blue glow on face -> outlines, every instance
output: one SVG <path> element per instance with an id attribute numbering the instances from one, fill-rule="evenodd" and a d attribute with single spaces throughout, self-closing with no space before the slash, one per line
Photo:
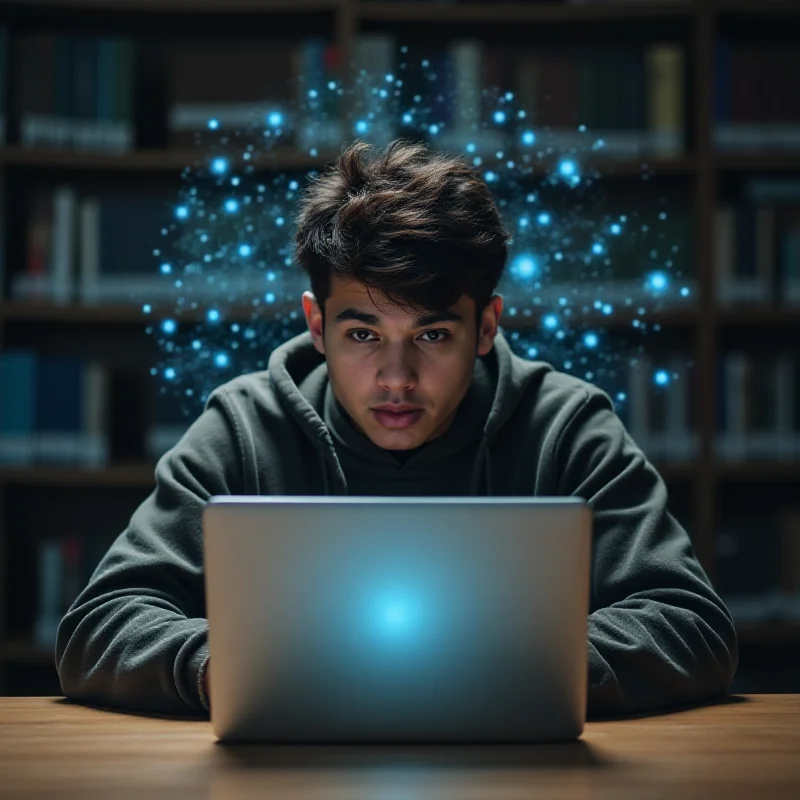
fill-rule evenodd
<path id="1" fill-rule="evenodd" d="M 169 335 L 174 334 L 177 328 L 176 322 L 171 319 L 167 319 L 162 322 L 161 327 L 163 332 Z"/>
<path id="2" fill-rule="evenodd" d="M 189 214 L 188 207 L 182 205 L 175 208 L 175 214 L 177 218 L 183 220 L 188 218 Z"/>
<path id="3" fill-rule="evenodd" d="M 212 323 L 219 322 L 220 318 L 220 312 L 216 309 L 210 309 L 207 313 L 207 320 Z"/>
<path id="4" fill-rule="evenodd" d="M 534 144 L 536 140 L 535 132 L 529 130 L 524 132 L 523 133 L 521 139 L 523 144 L 529 146 Z"/>
<path id="5" fill-rule="evenodd" d="M 599 343 L 599 337 L 594 333 L 590 332 L 585 334 L 584 339 L 584 343 L 587 347 L 592 349 L 597 347 Z"/>
<path id="6" fill-rule="evenodd" d="M 658 370 L 654 376 L 655 383 L 660 386 L 666 386 L 669 382 L 670 378 L 668 373 L 664 370 Z"/>
<path id="7" fill-rule="evenodd" d="M 551 330 L 555 330 L 558 326 L 558 319 L 556 315 L 552 314 L 547 314 L 543 319 L 543 324 L 547 329 Z"/>
<path id="8" fill-rule="evenodd" d="M 244 243 L 239 246 L 238 252 L 241 257 L 249 257 L 252 253 L 252 247 L 248 244 Z"/>
<path id="9" fill-rule="evenodd" d="M 532 256 L 525 254 L 521 254 L 516 256 L 511 265 L 511 272 L 521 279 L 531 279 L 537 272 L 537 265 L 535 260 Z"/>
<path id="10" fill-rule="evenodd" d="M 494 113 L 493 118 L 495 123 L 499 124 L 503 124 L 506 120 L 506 116 L 505 112 L 499 110 Z"/>
<path id="11" fill-rule="evenodd" d="M 280 112 L 274 111 L 267 114 L 267 122 L 270 127 L 276 128 L 281 126 L 283 122 L 283 116 Z"/>
<path id="12" fill-rule="evenodd" d="M 220 352 L 215 355 L 214 360 L 215 365 L 219 368 L 223 368 L 229 366 L 229 357 L 226 353 Z"/>
<path id="13" fill-rule="evenodd" d="M 214 174 L 219 175 L 224 175 L 228 171 L 229 165 L 228 160 L 222 157 L 217 157 L 212 160 L 211 166 L 211 170 Z"/>
<path id="14" fill-rule="evenodd" d="M 211 118 L 208 122 L 208 128 L 211 130 L 217 130 L 219 127 L 219 121 L 215 118 Z"/>
<path id="15" fill-rule="evenodd" d="M 238 202 L 234 199 L 228 199 L 224 205 L 225 211 L 228 213 L 236 213 L 239 208 Z"/>

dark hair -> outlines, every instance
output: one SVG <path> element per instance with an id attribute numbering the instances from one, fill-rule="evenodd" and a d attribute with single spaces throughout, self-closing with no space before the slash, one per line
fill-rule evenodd
<path id="1" fill-rule="evenodd" d="M 382 153 L 362 141 L 354 143 L 341 154 L 337 162 L 308 186 L 301 199 L 295 239 L 297 261 L 310 277 L 311 288 L 324 315 L 324 304 L 330 294 L 330 275 L 357 281 L 384 294 L 391 303 L 406 310 L 441 311 L 455 304 L 464 292 L 476 301 L 478 319 L 493 295 L 506 265 L 508 235 L 489 189 L 472 167 L 461 158 L 430 150 L 424 145 L 395 139 Z"/>

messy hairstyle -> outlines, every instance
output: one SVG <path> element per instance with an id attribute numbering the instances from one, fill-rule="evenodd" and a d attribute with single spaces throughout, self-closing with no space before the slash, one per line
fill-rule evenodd
<path id="1" fill-rule="evenodd" d="M 382 151 L 360 141 L 350 146 L 339 156 L 338 161 L 306 188 L 300 202 L 295 241 L 297 262 L 309 275 L 311 287 L 324 317 L 324 305 L 330 294 L 331 276 L 355 281 L 384 294 L 390 303 L 407 311 L 441 311 L 453 306 L 464 293 L 476 300 L 477 320 L 494 294 L 506 264 L 509 237 L 488 187 L 469 164 L 460 158 L 429 150 L 425 145 L 396 139 Z"/>

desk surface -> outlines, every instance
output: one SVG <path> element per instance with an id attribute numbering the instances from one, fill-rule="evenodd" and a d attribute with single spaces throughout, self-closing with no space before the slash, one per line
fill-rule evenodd
<path id="1" fill-rule="evenodd" d="M 73 797 L 190 798 L 272 797 L 284 800 L 336 798 L 351 800 L 408 800 L 420 798 L 471 800 L 550 798 L 721 798 L 800 798 L 800 695 L 754 695 L 728 698 L 723 703 L 641 718 L 589 723 L 578 743 L 525 746 L 331 747 L 231 745 L 218 744 L 208 722 L 141 716 L 73 705 L 62 698 L 0 698 L 0 797 Z"/>

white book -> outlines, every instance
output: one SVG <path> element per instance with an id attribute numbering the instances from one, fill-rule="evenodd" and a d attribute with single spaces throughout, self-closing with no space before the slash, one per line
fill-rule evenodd
<path id="1" fill-rule="evenodd" d="M 79 280 L 79 298 L 82 303 L 91 304 L 97 300 L 99 278 L 100 272 L 100 207 L 98 198 L 86 198 L 81 202 L 80 211 L 80 257 Z"/>
<path id="2" fill-rule="evenodd" d="M 53 302 L 57 304 L 67 304 L 72 300 L 76 215 L 77 200 L 74 190 L 63 185 L 55 190 L 53 201 L 53 235 L 52 240 L 51 267 L 53 294 Z"/>

